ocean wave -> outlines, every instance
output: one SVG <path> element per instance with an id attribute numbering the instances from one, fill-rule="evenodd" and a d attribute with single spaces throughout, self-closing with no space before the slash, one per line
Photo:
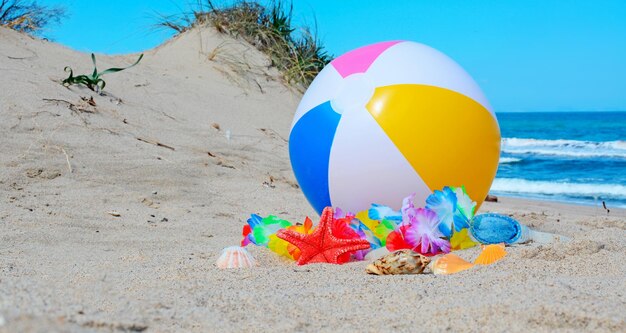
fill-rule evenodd
<path id="1" fill-rule="evenodd" d="M 576 183 L 541 181 L 532 181 L 523 179 L 507 178 L 499 178 L 494 180 L 491 191 L 522 194 L 550 195 L 576 197 L 601 198 L 613 198 L 622 200 L 626 200 L 626 186 L 618 184 L 604 184 Z"/>
<path id="2" fill-rule="evenodd" d="M 543 155 L 573 157 L 601 157 L 626 158 L 626 141 L 619 140 L 615 141 L 600 142 L 571 140 L 547 140 L 535 139 L 513 138 L 502 138 L 502 152 L 512 154 L 524 154 Z"/>
<path id="3" fill-rule="evenodd" d="M 508 164 L 520 162 L 523 160 L 521 158 L 507 157 L 500 157 L 499 162 L 499 164 Z"/>

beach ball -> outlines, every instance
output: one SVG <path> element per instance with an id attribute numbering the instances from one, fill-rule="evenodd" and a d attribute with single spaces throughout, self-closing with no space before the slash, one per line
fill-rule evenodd
<path id="1" fill-rule="evenodd" d="M 289 155 L 294 174 L 305 196 L 316 211 L 320 214 L 325 206 L 333 206 L 355 213 L 369 208 L 373 202 L 399 209 L 404 197 L 416 192 L 415 203 L 423 203 L 429 194 L 446 186 L 465 186 L 470 197 L 480 205 L 486 196 L 496 174 L 500 152 L 500 130 L 495 114 L 476 82 L 454 61 L 442 53 L 426 45 L 408 41 L 393 41 L 374 44 L 351 51 L 333 60 L 318 74 L 305 93 L 295 113 L 289 136 Z"/>

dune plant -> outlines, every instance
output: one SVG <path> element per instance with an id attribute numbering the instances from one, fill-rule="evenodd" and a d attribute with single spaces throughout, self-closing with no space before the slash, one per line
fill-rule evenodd
<path id="1" fill-rule="evenodd" d="M 230 5 L 222 6 L 217 5 L 211 0 L 206 0 L 198 3 L 198 8 L 189 16 L 181 18 L 167 17 L 162 17 L 159 26 L 173 29 L 178 32 L 183 32 L 193 27 L 210 24 L 219 32 L 243 39 L 267 55 L 271 61 L 271 65 L 277 67 L 281 72 L 285 81 L 290 84 L 294 84 L 305 89 L 315 77 L 332 58 L 326 51 L 315 34 L 307 27 L 294 27 L 292 23 L 293 11 L 292 4 L 286 5 L 282 0 L 277 0 L 266 6 L 254 1 L 239 0 Z"/>
<path id="2" fill-rule="evenodd" d="M 82 75 L 74 76 L 72 68 L 68 66 L 65 67 L 64 70 L 69 73 L 69 77 L 62 81 L 63 85 L 68 86 L 76 84 L 82 84 L 86 86 L 90 89 L 94 91 L 102 91 L 106 85 L 106 83 L 101 77 L 102 75 L 112 73 L 119 72 L 137 65 L 145 55 L 141 54 L 135 63 L 127 67 L 121 68 L 110 68 L 105 70 L 101 72 L 98 72 L 96 62 L 96 57 L 92 52 L 91 56 L 94 67 L 94 69 L 91 75 Z"/>
<path id="3" fill-rule="evenodd" d="M 4 26 L 9 28 L 15 30 L 32 34 L 38 34 L 43 28 L 52 23 L 60 23 L 61 19 L 65 16 L 65 11 L 63 7 L 57 6 L 47 6 L 39 5 L 36 1 L 24 0 L 0 0 L 0 26 Z"/>

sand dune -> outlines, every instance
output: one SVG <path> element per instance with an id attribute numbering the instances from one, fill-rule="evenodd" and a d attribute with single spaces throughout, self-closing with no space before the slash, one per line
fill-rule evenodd
<path id="1" fill-rule="evenodd" d="M 520 221 L 540 230 L 560 233 L 574 238 L 569 244 L 529 245 L 508 248 L 509 256 L 497 264 L 449 276 L 366 276 L 364 261 L 339 266 L 323 265 L 296 266 L 261 248 L 250 248 L 261 265 L 253 270 L 219 271 L 213 264 L 221 248 L 239 243 L 241 228 L 249 213 L 276 214 L 296 222 L 313 213 L 294 181 L 288 159 L 286 137 L 300 94 L 282 84 L 265 57 L 246 45 L 207 29 L 192 30 L 147 53 L 143 61 L 134 68 L 105 77 L 107 84 L 104 96 L 77 86 L 66 88 L 60 84 L 68 64 L 79 74 L 91 72 L 90 55 L 0 28 L 0 331 L 5 332 L 88 332 L 129 331 L 164 332 L 257 331 L 380 331 L 384 330 L 473 331 L 626 330 L 626 264 L 626 212 L 582 207 L 501 198 L 501 203 L 486 203 L 481 210 L 514 214 Z M 102 55 L 97 57 L 99 69 L 130 65 L 137 55 L 111 57 Z M 467 259 L 476 257 L 477 248 L 459 253 Z"/>

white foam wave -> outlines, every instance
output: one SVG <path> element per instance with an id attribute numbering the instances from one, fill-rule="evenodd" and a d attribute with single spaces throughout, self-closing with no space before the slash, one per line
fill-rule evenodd
<path id="1" fill-rule="evenodd" d="M 494 179 L 491 189 L 491 191 L 521 194 L 555 195 L 577 197 L 612 198 L 626 200 L 626 186 L 618 184 L 601 184 L 579 183 L 554 182 L 544 181 L 531 181 L 523 179 L 508 178 Z"/>
<path id="2" fill-rule="evenodd" d="M 574 157 L 603 157 L 626 158 L 626 141 L 612 141 L 602 142 L 569 140 L 547 140 L 516 138 L 502 138 L 502 152 L 513 154 L 528 154 L 557 156 Z"/>
<path id="3" fill-rule="evenodd" d="M 500 157 L 499 162 L 501 164 L 505 164 L 516 163 L 522 161 L 522 159 L 521 158 L 507 157 Z"/>

